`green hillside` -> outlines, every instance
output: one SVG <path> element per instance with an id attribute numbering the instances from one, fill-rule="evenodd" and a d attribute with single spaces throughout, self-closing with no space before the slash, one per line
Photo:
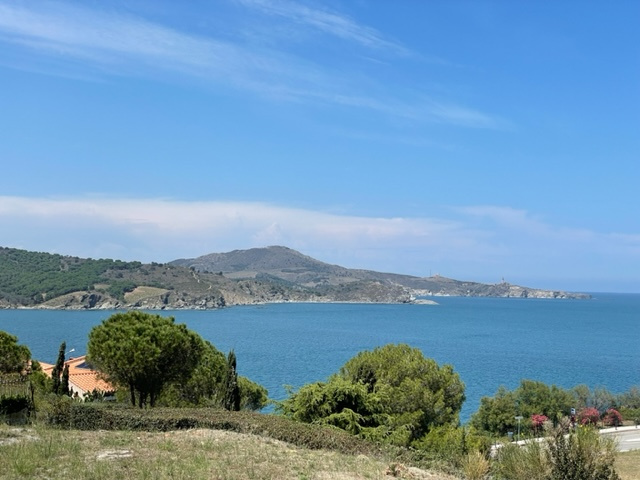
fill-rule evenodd
<path id="1" fill-rule="evenodd" d="M 168 264 L 131 262 L 107 259 L 89 259 L 0 247 L 0 308 L 34 307 L 43 308 L 81 309 L 93 308 L 114 309 L 138 308 L 149 309 L 178 309 L 189 308 L 206 309 L 234 305 L 290 301 L 312 301 L 318 298 L 318 293 L 296 286 L 284 285 L 282 281 L 272 282 L 267 279 L 231 279 L 219 273 L 198 272 L 191 268 Z"/>
<path id="2" fill-rule="evenodd" d="M 108 282 L 112 294 L 116 297 L 126 290 L 135 286 L 129 282 L 119 282 L 108 281 L 105 276 L 106 272 L 128 271 L 138 269 L 142 264 L 138 262 L 125 262 L 117 260 L 105 259 L 94 260 L 48 253 L 32 252 L 17 249 L 0 247 L 0 297 L 11 303 L 26 305 L 33 305 L 71 292 L 93 290 L 96 284 Z"/>
<path id="3" fill-rule="evenodd" d="M 151 309 L 217 308 L 225 306 L 280 302 L 366 302 L 387 303 L 412 302 L 414 296 L 431 295 L 517 297 L 524 298 L 589 298 L 588 295 L 521 287 L 504 282 L 493 284 L 459 281 L 439 276 L 421 277 L 352 269 L 324 263 L 285 247 L 272 247 L 206 255 L 195 259 L 182 259 L 166 264 L 133 262 L 105 259 L 98 260 L 0 247 L 0 308 L 31 307 L 73 309 L 99 308 L 106 309 L 136 308 Z"/>

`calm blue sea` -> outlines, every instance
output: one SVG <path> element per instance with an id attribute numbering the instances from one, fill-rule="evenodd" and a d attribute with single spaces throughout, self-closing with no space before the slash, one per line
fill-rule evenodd
<path id="1" fill-rule="evenodd" d="M 593 300 L 553 300 L 437 297 L 438 305 L 308 304 L 277 304 L 261 306 L 237 307 L 211 311 L 165 311 L 160 314 L 174 316 L 179 323 L 184 323 L 224 352 L 233 348 L 238 356 L 238 371 L 267 387 L 273 399 L 285 398 L 285 385 L 298 387 L 306 383 L 325 379 L 359 351 L 390 343 L 406 343 L 418 348 L 438 362 L 452 364 L 465 383 L 467 400 L 462 411 L 462 420 L 466 421 L 478 407 L 481 396 L 493 395 L 501 384 L 514 389 L 523 377 L 568 387 L 583 383 L 592 387 L 603 386 L 614 392 L 621 392 L 640 384 L 640 294 L 594 294 Z M 107 311 L 0 310 L 0 329 L 18 336 L 20 343 L 27 345 L 35 358 L 49 362 L 55 361 L 59 345 L 64 340 L 74 356 L 85 354 L 89 330 L 114 312 Z"/>

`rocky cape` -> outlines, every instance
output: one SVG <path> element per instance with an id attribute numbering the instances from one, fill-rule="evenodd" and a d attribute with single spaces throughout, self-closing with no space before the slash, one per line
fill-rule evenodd
<path id="1" fill-rule="evenodd" d="M 141 309 L 156 310 L 189 309 L 213 309 L 237 305 L 294 302 L 404 303 L 433 304 L 435 300 L 424 297 L 451 296 L 471 296 L 537 298 L 590 298 L 583 294 L 527 288 L 506 283 L 490 284 L 460 281 L 439 276 L 420 277 L 347 268 L 322 262 L 285 247 L 275 246 L 207 255 L 192 259 L 181 259 L 166 264 L 97 260 L 5 248 L 0 248 L 0 308 L 77 309 Z"/>
<path id="2" fill-rule="evenodd" d="M 217 272 L 229 278 L 240 279 L 252 279 L 276 281 L 282 284 L 322 290 L 330 290 L 334 287 L 348 288 L 363 282 L 372 282 L 384 286 L 403 289 L 402 301 L 428 296 L 458 296 L 527 298 L 588 299 L 588 294 L 554 290 L 547 290 L 513 285 L 504 281 L 496 284 L 488 284 L 450 279 L 439 275 L 423 277 L 358 269 L 352 269 L 325 263 L 284 246 L 271 246 L 271 247 L 232 251 L 227 253 L 214 253 L 191 259 L 174 260 L 171 265 L 184 266 L 199 272 Z"/>

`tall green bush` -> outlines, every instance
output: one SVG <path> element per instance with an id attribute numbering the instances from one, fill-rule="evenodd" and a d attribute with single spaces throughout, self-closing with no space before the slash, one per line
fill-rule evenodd
<path id="1" fill-rule="evenodd" d="M 546 444 L 538 441 L 531 441 L 522 446 L 515 444 L 507 444 L 503 446 L 498 450 L 496 458 L 493 463 L 493 469 L 497 478 L 507 480 L 548 480 L 551 472 L 551 468 L 547 458 L 546 449 Z"/>
<path id="2" fill-rule="evenodd" d="M 330 424 L 367 438 L 405 446 L 421 437 L 435 427 L 447 424 L 457 425 L 459 412 L 464 400 L 464 385 L 450 365 L 439 366 L 433 359 L 425 358 L 420 350 L 402 344 L 388 345 L 360 353 L 350 360 L 328 381 L 305 385 L 279 405 L 279 410 L 285 415 L 304 422 Z"/>
<path id="3" fill-rule="evenodd" d="M 549 480 L 620 480 L 615 470 L 615 459 L 616 451 L 614 439 L 600 436 L 596 430 L 588 427 L 583 427 L 567 435 L 564 428 L 557 428 L 553 431 L 548 446 L 548 461 L 551 466 Z"/>
<path id="4" fill-rule="evenodd" d="M 499 448 L 494 465 L 495 478 L 507 480 L 620 480 L 615 470 L 615 458 L 616 454 L 615 441 L 610 438 L 600 436 L 595 429 L 588 427 L 579 427 L 576 431 L 568 432 L 566 420 L 562 420 L 559 426 L 551 429 L 544 441 L 530 441 L 522 446 L 511 444 Z"/>
<path id="5" fill-rule="evenodd" d="M 203 340 L 203 349 L 201 358 L 188 380 L 168 384 L 160 396 L 157 403 L 160 406 L 178 407 L 195 406 L 207 406 L 224 408 L 225 394 L 227 390 L 228 370 L 228 362 L 223 353 L 218 350 L 209 342 Z M 236 375 L 239 397 L 239 409 L 257 411 L 265 407 L 268 402 L 268 392 L 264 387 L 245 377 Z"/>

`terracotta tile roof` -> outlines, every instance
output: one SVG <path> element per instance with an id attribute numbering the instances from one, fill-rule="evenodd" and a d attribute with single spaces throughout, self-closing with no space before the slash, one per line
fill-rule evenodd
<path id="1" fill-rule="evenodd" d="M 80 356 L 82 357 L 72 358 L 66 361 L 64 365 L 69 365 L 69 378 L 70 388 L 81 396 L 85 393 L 91 392 L 95 389 L 104 392 L 111 392 L 116 390 L 113 386 L 98 377 L 98 372 L 92 369 L 90 365 L 86 363 L 86 356 Z M 42 362 L 40 364 L 45 374 L 51 377 L 54 365 Z"/>
<path id="2" fill-rule="evenodd" d="M 114 391 L 115 389 L 108 383 L 97 377 L 97 372 L 93 371 L 89 371 L 91 372 L 70 374 L 70 383 L 74 384 L 80 390 L 83 392 L 92 392 L 94 389 L 100 391 L 105 392 Z"/>

